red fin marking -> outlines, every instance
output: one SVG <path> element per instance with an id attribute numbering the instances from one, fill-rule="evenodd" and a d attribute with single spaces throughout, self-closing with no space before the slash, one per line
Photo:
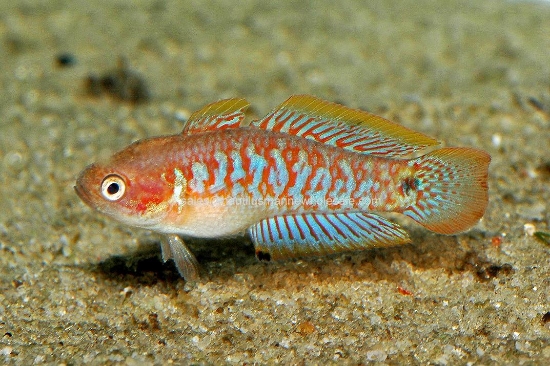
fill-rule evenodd
<path id="1" fill-rule="evenodd" d="M 410 165 L 418 169 L 413 178 L 414 184 L 410 185 L 412 195 L 416 193 L 416 202 L 402 212 L 428 229 L 441 234 L 456 234 L 467 230 L 477 223 L 484 213 L 488 202 L 488 168 L 491 158 L 486 152 L 471 148 L 443 148 L 411 161 Z"/>
<path id="2" fill-rule="evenodd" d="M 239 98 L 232 98 L 218 101 L 207 105 L 201 109 L 193 113 L 187 121 L 182 132 L 184 134 L 191 134 L 215 130 L 240 127 L 245 115 L 244 113 L 250 104 L 245 99 Z"/>
<path id="3" fill-rule="evenodd" d="M 392 157 L 403 157 L 427 147 L 439 144 L 436 140 L 378 116 L 360 110 L 356 110 L 337 104 L 328 102 L 309 95 L 294 95 L 261 120 L 252 122 L 253 126 L 274 131 L 287 133 L 346 149 L 375 156 Z"/>

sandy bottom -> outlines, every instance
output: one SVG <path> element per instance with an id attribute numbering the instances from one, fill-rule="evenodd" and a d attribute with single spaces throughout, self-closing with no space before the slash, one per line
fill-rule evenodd
<path id="1" fill-rule="evenodd" d="M 550 111 L 550 6 L 529 2 L 487 1 L 381 1 L 357 2 L 312 1 L 284 9 L 265 1 L 211 1 L 207 7 L 201 1 L 94 1 L 4 2 L 0 10 L 0 287 L 0 363 L 103 364 L 227 363 L 294 364 L 358 363 L 417 364 L 550 364 L 550 246 L 525 232 L 524 224 L 533 224 L 536 231 L 548 231 Z M 325 258 L 267 264 L 256 261 L 250 239 L 190 241 L 204 271 L 200 283 L 186 285 L 171 263 L 161 263 L 158 235 L 121 225 L 86 208 L 72 189 L 79 170 L 140 138 L 178 132 L 186 115 L 207 103 L 233 95 L 247 98 L 260 116 L 293 94 L 308 93 L 371 111 L 442 140 L 446 145 L 479 147 L 491 153 L 489 208 L 483 220 L 469 233 L 451 237 L 436 235 L 398 217 L 413 237 L 413 244 Z M 130 74 L 115 70 L 120 55 L 126 59 Z M 121 74 L 132 81 L 119 86 Z"/>

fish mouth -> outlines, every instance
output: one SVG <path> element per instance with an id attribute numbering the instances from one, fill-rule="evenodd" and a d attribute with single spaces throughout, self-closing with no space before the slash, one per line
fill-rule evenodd
<path id="1" fill-rule="evenodd" d="M 77 183 L 74 187 L 74 189 L 77 195 L 83 202 L 89 206 L 91 205 L 91 200 L 89 194 Z"/>
<path id="2" fill-rule="evenodd" d="M 76 180 L 76 182 L 74 186 L 74 189 L 79 198 L 87 205 L 92 207 L 92 196 L 91 192 L 87 189 L 85 189 L 86 183 L 86 176 L 92 165 L 90 165 L 80 173 Z"/>

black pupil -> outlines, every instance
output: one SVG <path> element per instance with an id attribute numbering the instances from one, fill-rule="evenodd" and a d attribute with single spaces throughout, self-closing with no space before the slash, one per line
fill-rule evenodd
<path id="1" fill-rule="evenodd" d="M 110 195 L 114 195 L 114 194 L 118 193 L 120 188 L 118 183 L 114 183 L 114 182 L 108 185 L 110 186 L 107 187 L 107 191 Z"/>

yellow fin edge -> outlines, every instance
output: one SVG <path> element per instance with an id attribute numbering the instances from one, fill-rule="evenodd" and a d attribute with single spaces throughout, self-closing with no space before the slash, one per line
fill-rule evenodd
<path id="1" fill-rule="evenodd" d="M 430 146 L 439 145 L 438 141 L 426 135 L 420 133 L 376 115 L 360 110 L 351 108 L 338 104 L 326 101 L 310 95 L 294 95 L 277 107 L 277 109 L 286 109 L 304 113 L 313 117 L 345 122 L 356 125 L 360 125 L 365 128 L 378 132 L 382 135 L 395 139 L 403 143 L 415 146 Z"/>
<path id="2" fill-rule="evenodd" d="M 231 98 L 217 101 L 209 104 L 200 109 L 201 110 L 196 111 L 190 116 L 188 121 L 190 122 L 204 118 L 217 115 L 221 116 L 237 112 L 243 112 L 248 108 L 250 104 L 246 99 L 242 98 Z"/>

